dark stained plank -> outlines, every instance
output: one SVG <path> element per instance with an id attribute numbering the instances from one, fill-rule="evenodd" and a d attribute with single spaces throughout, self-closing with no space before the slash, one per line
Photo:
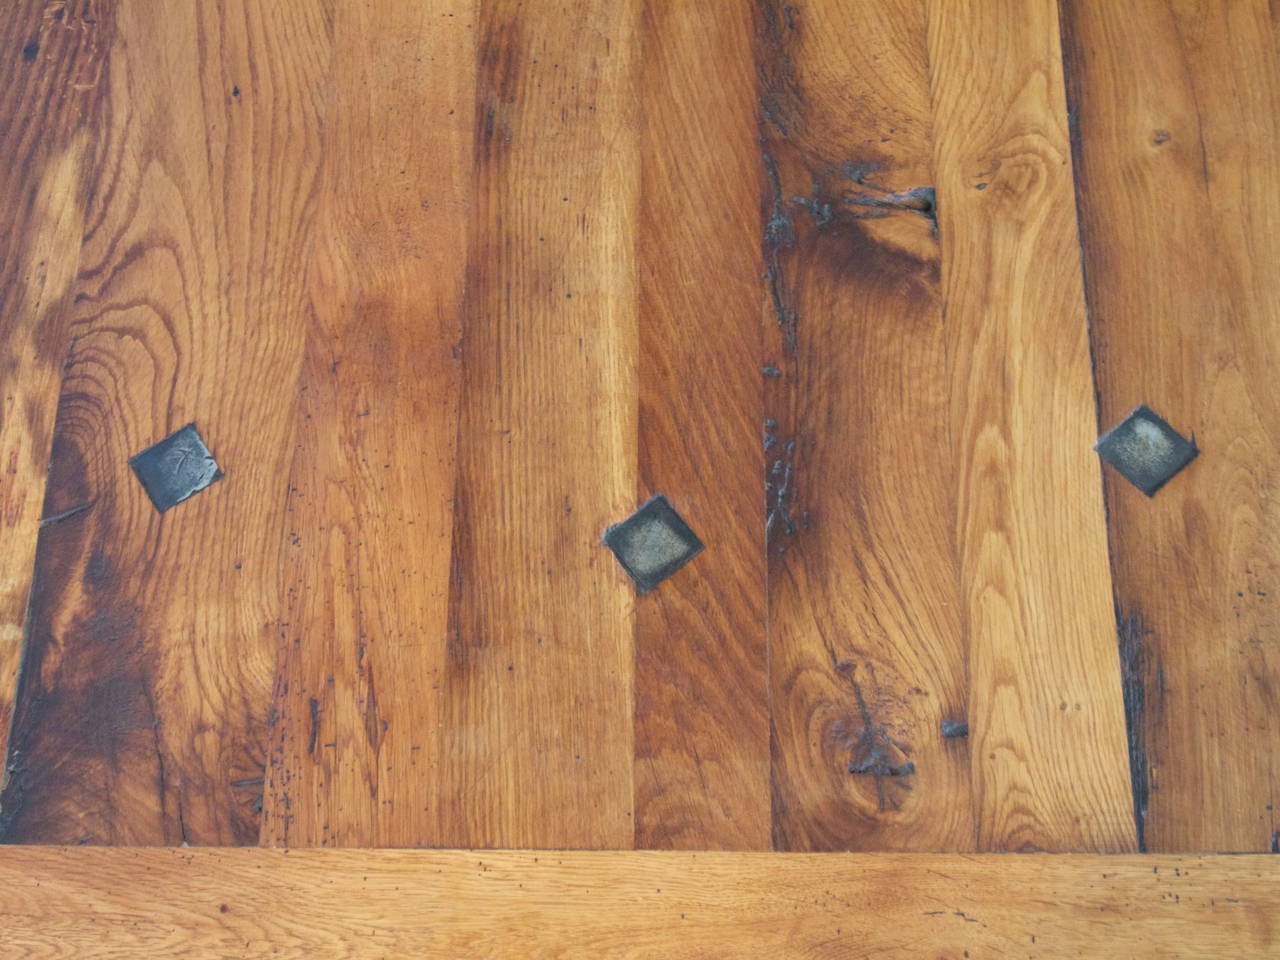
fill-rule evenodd
<path id="1" fill-rule="evenodd" d="M 10 782 L 3 799 L 3 840 L 22 842 L 235 844 L 256 842 L 276 639 L 292 409 L 304 321 L 300 308 L 318 158 L 319 92 L 329 43 L 319 4 L 192 6 L 131 1 L 116 8 L 109 69 L 98 78 L 106 94 L 79 276 L 66 289 L 73 333 L 53 436 L 46 514 L 89 508 L 42 530 L 29 628 L 30 645 L 14 722 Z M 128 466 L 126 459 L 194 419 L 228 476 L 161 516 Z M 95 3 L 58 28 L 90 34 L 104 26 L 85 19 L 107 9 Z"/>
<path id="2" fill-rule="evenodd" d="M 932 145 L 926 22 L 923 4 L 906 0 L 887 4 L 768 4 L 760 6 L 758 46 L 764 191 L 762 208 L 767 340 L 766 417 L 775 844 L 789 850 L 972 849 L 969 742 L 941 737 L 941 723 L 968 716 L 959 578 L 953 528 L 955 455 L 948 445 L 947 363 L 932 196 Z"/>
<path id="3" fill-rule="evenodd" d="M 13 4 L 0 19 L 0 154 L 6 159 L 0 172 L 0 529 L 5 547 L 0 560 L 0 758 L 5 755 L 21 658 L 25 623 L 63 362 L 70 339 L 71 294 L 80 261 L 80 247 L 90 209 L 90 192 L 105 93 L 105 67 L 113 31 L 114 5 L 79 2 L 67 5 Z M 8 775 L 0 761 L 0 789 Z"/>
<path id="4" fill-rule="evenodd" d="M 1197 459 L 1150 500 L 1112 471 L 1106 474 L 1116 609 L 1129 717 L 1136 812 L 1144 846 L 1151 850 L 1276 850 L 1280 824 L 1277 719 L 1280 714 L 1280 614 L 1280 396 L 1273 382 L 1280 363 L 1280 279 L 1274 267 L 1280 255 L 1280 92 L 1275 9 L 1265 2 L 1191 5 L 1146 1 L 1120 5 L 1072 0 L 1061 10 L 1071 107 L 1075 120 L 1078 194 L 1100 410 L 1099 428 L 1110 428 L 1141 402 L 1149 405 L 1203 450 Z"/>
<path id="5" fill-rule="evenodd" d="M 1113 637 L 1105 525 L 1097 457 L 1092 453 L 1095 420 L 1055 3 L 1043 0 L 1032 3 L 936 0 L 930 4 L 929 47 L 936 134 L 935 148 L 951 406 L 949 426 L 958 469 L 955 522 L 964 585 L 961 614 L 968 641 L 969 720 L 977 844 L 980 850 L 1130 852 L 1135 846 L 1117 655 Z"/>
<path id="6" fill-rule="evenodd" d="M 448 744 L 441 731 L 451 557 L 460 349 L 472 173 L 475 25 L 465 4 L 404 2 L 340 6 L 332 25 L 333 44 L 324 96 L 323 169 L 317 192 L 314 243 L 306 273 L 307 333 L 294 417 L 297 429 L 287 485 L 287 520 L 281 532 L 286 603 L 280 629 L 262 842 L 283 845 L 411 846 L 440 843 L 439 799 L 458 791 L 459 783 L 438 778 Z"/>
<path id="7" fill-rule="evenodd" d="M 758 195 L 763 175 L 756 141 L 752 15 L 748 5 L 707 8 L 675 1 L 645 5 L 641 76 L 643 156 L 638 248 L 639 501 L 663 492 L 707 546 L 690 566 L 635 602 L 635 844 L 639 848 L 767 849 L 771 844 L 769 772 L 768 659 L 765 638 L 765 567 L 761 444 L 762 400 Z"/>
<path id="8" fill-rule="evenodd" d="M 478 53 L 474 196 L 462 348 L 463 362 L 449 631 L 439 695 L 446 708 L 431 747 L 432 778 L 418 780 L 424 804 L 437 803 L 435 844 L 530 847 L 631 847 L 634 833 L 632 812 L 634 588 L 600 539 L 606 526 L 626 518 L 636 506 L 637 337 L 635 240 L 639 201 L 636 95 L 638 3 L 583 0 L 549 14 L 511 0 L 485 4 L 476 22 Z"/>
<path id="9" fill-rule="evenodd" d="M 1261 856 L 962 856 L 619 852 L 360 851 L 180 850 L 8 848 L 0 851 L 0 917 L 8 948 L 19 956 L 167 958 L 280 957 L 424 958 L 735 957 L 1077 957 L 1205 958 L 1274 956 L 1280 934 L 1280 858 Z"/>

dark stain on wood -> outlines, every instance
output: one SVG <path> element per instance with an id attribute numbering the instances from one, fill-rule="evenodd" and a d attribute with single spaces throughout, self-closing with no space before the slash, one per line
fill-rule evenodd
<path id="1" fill-rule="evenodd" d="M 1139 852 L 1145 852 L 1145 826 L 1151 786 L 1151 772 L 1144 726 L 1149 708 L 1148 695 L 1151 679 L 1164 676 L 1162 669 L 1151 662 L 1151 646 L 1146 639 L 1152 633 L 1145 625 L 1140 611 L 1132 608 L 1127 614 L 1117 602 L 1116 611 L 1123 701 L 1126 721 L 1136 831 Z M 1161 683 L 1151 690 L 1157 697 L 1163 692 Z"/>
<path id="2" fill-rule="evenodd" d="M 797 392 L 804 383 L 798 369 L 812 353 L 802 344 L 805 319 L 797 304 L 796 287 L 819 277 L 836 284 L 893 285 L 896 293 L 922 303 L 929 302 L 939 282 L 939 261 L 882 241 L 870 231 L 865 221 L 900 214 L 924 216 L 936 228 L 932 188 L 922 188 L 901 194 L 875 194 L 877 204 L 848 202 L 850 183 L 865 183 L 861 167 L 849 164 L 829 164 L 801 171 L 808 181 L 808 196 L 788 190 L 774 153 L 764 153 L 769 192 L 765 199 L 762 249 L 768 293 L 785 348 L 785 357 L 766 371 L 766 402 L 776 429 L 770 430 L 765 442 L 771 447 L 788 436 L 782 453 L 769 460 L 765 482 L 768 502 L 765 522 L 772 555 L 786 550 L 779 542 L 780 535 L 792 535 L 807 526 L 808 513 L 799 499 L 800 454 L 818 440 L 805 425 L 816 420 L 816 411 L 807 411 Z M 919 201 L 908 207 L 902 198 Z"/>
<path id="3" fill-rule="evenodd" d="M 490 24 L 477 47 L 477 74 L 478 78 L 475 127 L 476 156 L 483 160 L 492 159 L 496 150 L 512 142 L 521 90 L 529 72 L 523 58 L 525 47 L 519 35 L 519 20 L 513 18 L 507 22 Z"/>
<path id="4" fill-rule="evenodd" d="M 766 542 L 771 546 L 780 535 L 790 536 L 797 532 L 798 527 L 791 511 L 791 505 L 797 495 L 794 482 L 796 447 L 795 440 L 785 443 L 783 456 L 773 459 L 769 466 L 765 483 L 768 507 L 766 519 Z M 771 434 L 766 434 L 766 446 L 773 446 L 777 439 Z M 776 549 L 780 552 L 786 548 L 779 544 Z"/>
<path id="5" fill-rule="evenodd" d="M 941 278 L 936 248 L 927 254 L 887 241 L 873 230 L 869 221 L 900 215 L 924 217 L 936 239 L 937 201 L 934 188 L 926 185 L 895 193 L 874 181 L 879 161 L 830 155 L 830 146 L 806 131 L 806 96 L 793 62 L 791 46 L 802 37 L 795 10 L 766 2 L 757 6 L 758 126 L 766 188 L 761 198 L 761 248 L 767 294 L 782 342 L 781 358 L 765 368 L 765 407 L 773 426 L 766 432 L 766 447 L 777 450 L 766 463 L 766 527 L 771 559 L 787 549 L 780 539 L 807 528 L 809 516 L 800 496 L 801 455 L 818 441 L 809 424 L 816 424 L 819 412 L 806 410 L 802 370 L 815 348 L 804 345 L 806 324 L 830 325 L 832 317 L 806 317 L 801 303 L 809 287 L 876 285 L 924 304 L 932 301 Z"/>
<path id="6" fill-rule="evenodd" d="M 127 579 L 110 553 L 113 499 L 104 491 L 89 522 L 52 524 L 41 528 L 26 633 L 25 649 L 10 745 L 8 782 L 0 800 L 0 841 L 17 842 L 126 842 L 132 837 L 116 835 L 119 812 L 111 785 L 119 776 L 155 778 L 158 813 L 173 830 L 170 841 L 180 842 L 181 822 L 165 808 L 163 761 L 156 748 L 158 718 L 151 696 L 154 664 L 140 631 L 139 608 L 128 599 Z M 84 512 L 62 504 L 89 501 L 88 467 L 69 429 L 56 430 L 45 513 L 54 516 Z M 83 589 L 84 603 L 76 598 L 76 583 Z"/>
<path id="7" fill-rule="evenodd" d="M 784 196 L 777 165 L 772 156 L 766 152 L 762 156 L 771 191 L 763 230 L 762 251 L 766 267 L 766 277 L 774 312 L 789 352 L 794 352 L 797 345 L 798 316 L 795 307 L 791 305 L 780 260 L 782 250 L 794 246 L 796 241 L 793 220 Z"/>
<path id="8" fill-rule="evenodd" d="M 764 0 L 756 5 L 757 16 L 756 35 L 758 40 L 756 57 L 760 111 L 763 141 L 768 127 L 785 137 L 791 133 L 803 102 L 802 94 L 795 77 L 791 57 L 787 47 L 787 40 L 797 29 L 796 19 L 792 8 L 788 7 L 780 10 L 778 5 L 770 0 Z"/>
<path id="9" fill-rule="evenodd" d="M 311 697 L 309 700 L 310 722 L 308 745 L 308 753 L 314 756 L 318 735 L 320 714 L 321 712 L 317 698 Z"/>
<path id="10" fill-rule="evenodd" d="M 473 648 L 483 643 L 481 634 L 469 633 L 465 641 L 462 634 L 462 608 L 470 598 L 465 591 L 467 577 L 464 559 L 466 555 L 460 545 L 471 543 L 470 526 L 466 521 L 465 496 L 460 479 L 456 480 L 454 490 L 452 537 L 453 548 L 450 559 L 449 596 L 445 642 L 446 660 L 452 672 L 464 673 L 471 660 Z"/>
<path id="11" fill-rule="evenodd" d="M 105 114 L 107 53 L 112 43 L 114 4 L 105 5 L 100 19 L 81 18 L 77 26 L 88 23 L 93 29 L 63 29 L 45 9 L 61 5 L 9 3 L 0 22 L 0 43 L 12 52 L 0 64 L 0 152 L 6 159 L 0 174 L 0 220 L 5 226 L 0 241 L 0 385 L 9 399 L 3 416 L 9 478 L 19 496 L 4 498 L 12 535 L 5 545 L 15 569 L 4 571 L 2 579 L 9 581 L 3 614 L 10 625 L 25 622 L 23 608 L 30 603 L 29 580 L 35 545 L 32 490 L 44 489 L 60 375 L 70 337 L 72 292 L 49 288 L 49 275 L 55 271 L 65 276 L 83 235 L 78 219 L 93 202 L 92 138 Z M 0 695 L 0 754 L 7 752 L 7 735 L 12 724 L 15 690 Z M 0 671 L 9 675 L 16 652 L 10 647 L 0 658 Z M 59 191 L 55 196 L 41 191 L 45 180 Z M 73 167 L 68 178 L 57 174 L 64 163 Z M 6 780 L 0 763 L 0 790 Z M 49 221 L 56 208 L 58 223 Z M 77 134 L 90 134 L 77 144 Z"/>
<path id="12" fill-rule="evenodd" d="M 777 849 L 852 849 L 897 829 L 923 800 L 911 794 L 917 765 L 905 741 L 924 736 L 896 676 L 881 689 L 870 664 L 882 662 L 874 641 L 848 637 L 837 644 L 814 638 L 816 624 L 794 627 L 807 603 L 823 611 L 812 618 L 839 632 L 829 611 L 843 603 L 822 595 L 845 579 L 832 560 L 857 564 L 856 545 L 874 542 L 875 502 L 858 488 L 861 471 L 881 472 L 886 456 L 853 425 L 873 413 L 879 400 L 868 356 L 886 356 L 885 325 L 906 326 L 902 338 L 916 344 L 933 340 L 939 323 L 940 267 L 936 222 L 938 202 L 926 161 L 930 149 L 922 123 L 912 146 L 886 145 L 896 106 L 830 83 L 831 28 L 846 32 L 854 17 L 841 12 L 805 18 L 805 9 L 760 2 L 756 17 L 758 132 L 764 185 L 759 204 L 766 359 L 774 373 L 765 372 L 766 513 L 771 614 L 779 622 L 771 669 L 774 685 L 773 771 L 774 843 Z M 840 616 L 875 618 L 874 606 L 853 601 Z M 908 80 L 923 93 L 928 83 L 922 72 Z M 867 39 L 851 29 L 847 41 L 852 47 Z M 911 57 L 908 68 L 924 70 L 926 59 Z M 936 739 L 939 719 L 931 718 L 926 734 Z"/>
<path id="13" fill-rule="evenodd" d="M 908 777 L 916 772 L 915 763 L 908 758 L 908 747 L 893 737 L 884 724 L 876 721 L 868 704 L 861 682 L 856 680 L 856 666 L 846 661 L 836 663 L 835 670 L 847 680 L 852 689 L 861 724 L 852 730 L 843 720 L 832 729 L 832 735 L 849 748 L 850 758 L 847 769 L 850 774 L 872 776 L 875 781 L 879 808 L 882 812 L 895 804 L 886 791 L 886 778 L 896 779 Z M 911 789 L 909 784 L 902 782 L 898 785 L 907 790 Z"/>
<path id="14" fill-rule="evenodd" d="M 365 694 L 363 702 L 363 716 L 366 739 L 375 755 L 381 746 L 382 737 L 387 728 L 387 722 L 381 718 L 378 708 L 378 701 L 372 665 L 366 664 L 361 668 L 365 684 Z"/>

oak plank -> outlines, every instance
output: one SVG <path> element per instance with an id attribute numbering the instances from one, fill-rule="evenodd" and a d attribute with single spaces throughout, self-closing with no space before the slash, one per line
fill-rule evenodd
<path id="1" fill-rule="evenodd" d="M 1194 463 L 1150 500 L 1112 471 L 1105 475 L 1117 616 L 1124 665 L 1137 818 L 1143 847 L 1153 850 L 1275 850 L 1279 828 L 1280 772 L 1276 718 L 1280 710 L 1280 624 L 1274 595 L 1280 569 L 1280 399 L 1273 382 L 1279 358 L 1280 282 L 1273 267 L 1280 255 L 1280 80 L 1274 7 L 1266 3 L 1170 4 L 1144 1 L 1127 5 L 1066 1 L 1062 13 L 1086 273 L 1102 430 L 1111 427 L 1140 402 L 1148 404 L 1204 450 Z"/>
<path id="2" fill-rule="evenodd" d="M 3 798 L 3 839 L 20 842 L 236 844 L 256 842 L 279 604 L 278 552 L 283 534 L 291 410 L 304 325 L 298 308 L 319 148 L 317 95 L 329 40 L 319 3 L 170 6 L 136 1 L 115 6 L 109 65 L 99 79 L 106 97 L 79 276 L 67 289 L 72 336 L 53 435 L 46 513 L 83 510 L 41 531 L 30 620 L 30 645 L 14 720 L 10 782 Z M 227 478 L 161 516 L 127 466 L 127 458 L 195 419 Z M 93 34 L 95 6 L 76 6 L 74 29 Z"/>
<path id="3" fill-rule="evenodd" d="M 671 1 L 646 5 L 642 22 L 643 68 L 636 80 L 643 111 L 643 150 L 638 240 L 638 503 L 664 493 L 708 547 L 690 566 L 635 602 L 635 844 L 640 848 L 767 849 L 771 844 L 769 768 L 768 659 L 765 631 L 765 555 L 763 538 L 762 349 L 758 316 L 761 281 L 757 201 L 762 175 L 756 142 L 752 16 L 748 5 L 710 9 Z"/>
<path id="4" fill-rule="evenodd" d="M 951 524 L 956 453 L 948 449 L 946 347 L 932 192 L 932 127 L 925 7 L 907 0 L 886 4 L 762 4 L 758 27 L 761 112 L 767 363 L 777 374 L 766 379 L 769 587 L 775 845 L 788 850 L 971 849 L 974 842 L 968 741 L 941 737 L 942 722 L 966 720 L 965 639 L 960 617 L 960 568 Z"/>
<path id="5" fill-rule="evenodd" d="M 308 326 L 293 415 L 295 432 L 287 478 L 287 518 L 280 543 L 286 599 L 279 628 L 270 752 L 261 836 L 264 845 L 420 846 L 441 843 L 440 806 L 461 784 L 438 778 L 450 740 L 440 730 L 448 627 L 461 330 L 472 185 L 475 24 L 466 4 L 406 2 L 340 6 L 332 24 L 333 44 L 324 92 L 323 164 L 305 290 Z"/>
<path id="6" fill-rule="evenodd" d="M 1262 856 L 970 856 L 628 852 L 370 851 L 226 849 L 183 850 L 8 848 L 0 850 L 0 916 L 8 950 L 16 956 L 87 957 L 408 957 L 937 957 L 988 956 L 1177 958 L 1275 955 L 1280 928 L 1280 859 Z"/>
<path id="7" fill-rule="evenodd" d="M 935 157 L 951 401 L 949 423 L 958 466 L 955 531 L 961 558 L 977 847 L 982 850 L 1129 851 L 1136 847 L 1112 610 L 1099 466 L 1092 450 L 1095 420 L 1055 3 L 933 2 L 929 9 L 929 46 L 935 121 Z"/>
<path id="8" fill-rule="evenodd" d="M 638 4 L 581 0 L 550 17 L 516 1 L 484 4 L 476 21 L 478 53 L 474 204 L 466 293 L 449 631 L 440 695 L 446 706 L 436 760 L 437 844 L 544 847 L 631 847 L 634 834 L 632 811 L 634 589 L 600 540 L 605 527 L 626 517 L 636 506 L 637 332 L 635 239 L 639 205 L 636 93 Z"/>
<path id="9" fill-rule="evenodd" d="M 77 3 L 59 9 L 30 3 L 13 5 L 0 23 L 0 154 L 6 158 L 0 174 L 0 522 L 5 548 L 0 558 L 0 757 L 5 756 L 13 712 L 63 362 L 70 340 L 71 292 L 77 272 L 98 152 L 95 134 L 100 128 L 107 85 L 103 80 L 114 25 L 114 6 Z M 0 762 L 0 790 L 8 776 Z"/>

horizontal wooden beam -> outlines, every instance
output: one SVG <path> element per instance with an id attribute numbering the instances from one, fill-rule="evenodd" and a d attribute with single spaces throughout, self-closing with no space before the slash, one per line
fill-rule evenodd
<path id="1" fill-rule="evenodd" d="M 1280 926 L 1280 858 L 1253 856 L 794 854 L 632 852 L 369 851 L 172 848 L 0 847 L 0 924 L 6 956 L 85 957 L 558 957 L 670 956 L 939 957 L 1025 956 L 1208 957 L 1272 955 Z"/>

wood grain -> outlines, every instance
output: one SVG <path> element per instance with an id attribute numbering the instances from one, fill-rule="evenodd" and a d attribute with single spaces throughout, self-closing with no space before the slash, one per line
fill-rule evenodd
<path id="1" fill-rule="evenodd" d="M 262 842 L 283 845 L 413 846 L 441 843 L 441 804 L 457 787 L 437 774 L 449 761 L 449 736 L 442 732 L 449 604 L 461 328 L 471 205 L 475 26 L 465 5 L 408 1 L 371 7 L 343 4 L 334 19 L 332 52 L 324 90 L 323 170 L 317 187 L 315 225 L 306 277 L 307 337 L 292 415 L 295 431 L 288 474 L 276 480 L 288 504 L 280 548 L 286 603 L 280 620 Z"/>
<path id="2" fill-rule="evenodd" d="M 1000 856 L 840 855 L 621 852 L 315 851 L 8 848 L 0 852 L 0 918 L 11 957 L 315 957 L 806 957 L 1121 956 L 1143 958 L 1274 956 L 1280 934 L 1280 859 L 1264 857 Z"/>
<path id="3" fill-rule="evenodd" d="M 1280 93 L 1274 8 L 1261 1 L 1221 5 L 1067 2 L 1062 10 L 1072 112 L 1077 124 L 1078 193 L 1102 428 L 1110 427 L 1141 402 L 1149 404 L 1205 452 L 1152 500 L 1109 471 L 1106 480 L 1117 613 L 1129 715 L 1136 813 L 1146 849 L 1275 850 L 1278 836 L 1277 692 L 1280 688 L 1280 627 L 1275 592 L 1280 570 L 1280 399 L 1272 383 L 1280 354 L 1274 333 L 1280 320 L 1280 282 L 1271 266 L 1280 254 Z"/>
<path id="4" fill-rule="evenodd" d="M 758 197 L 762 179 L 755 126 L 752 20 L 747 4 L 708 9 L 676 1 L 645 5 L 642 60 L 643 151 L 638 239 L 638 503 L 657 493 L 665 494 L 708 547 L 691 566 L 635 602 L 635 844 L 642 848 L 767 849 L 770 845 L 768 654 L 765 632 L 765 556 L 763 539 L 762 352 L 758 318 L 761 265 L 758 238 Z"/>
<path id="5" fill-rule="evenodd" d="M 432 793 L 443 806 L 435 842 L 454 846 L 627 847 L 632 845 L 633 670 L 634 590 L 600 540 L 604 528 L 633 511 L 636 485 L 637 350 L 635 234 L 639 201 L 635 106 L 637 3 L 575 2 L 558 17 L 540 16 L 516 1 L 485 4 L 476 23 L 478 52 L 474 220 L 467 283 L 447 669 L 440 681 L 446 711 Z"/>
<path id="6" fill-rule="evenodd" d="M 90 203 L 91 179 L 107 85 L 102 79 L 113 30 L 112 7 L 83 2 L 68 4 L 16 4 L 0 21 L 0 151 L 6 159 L 0 174 L 0 524 L 6 546 L 0 559 L 0 756 L 5 756 L 23 647 L 24 629 L 42 510 L 63 361 L 70 338 L 71 294 L 80 262 L 80 247 Z M 0 763 L 0 790 L 8 776 L 5 765 Z"/>
<path id="7" fill-rule="evenodd" d="M 766 184 L 762 206 L 768 364 L 766 421 L 775 843 L 781 849 L 970 849 L 973 845 L 968 743 L 941 737 L 941 722 L 966 719 L 964 640 L 960 620 L 959 569 L 952 530 L 954 454 L 948 449 L 946 357 L 932 188 L 932 130 L 925 9 L 910 3 L 762 5 L 759 26 L 761 132 Z"/>
<path id="8" fill-rule="evenodd" d="M 301 286 L 318 160 L 319 91 L 328 43 L 319 5 L 247 6 L 235 2 L 161 11 L 157 3 L 133 2 L 116 7 L 109 65 L 100 78 L 106 98 L 79 275 L 68 289 L 72 334 L 55 426 L 46 513 L 83 510 L 42 531 L 29 626 L 29 650 L 15 719 L 1 834 L 8 841 L 127 843 L 246 843 L 257 837 L 279 600 L 279 570 L 292 407 L 303 324 Z M 161 517 L 125 464 L 128 457 L 195 419 L 229 478 Z M 85 7 L 75 29 L 94 32 Z"/>
<path id="9" fill-rule="evenodd" d="M 1109 573 L 1098 460 L 1091 451 L 1095 422 L 1055 3 L 975 2 L 930 5 L 929 35 L 950 393 L 950 431 L 959 466 L 955 521 L 963 581 L 962 618 L 968 638 L 969 706 L 978 849 L 1129 851 L 1135 847 L 1117 653 L 1112 637 Z"/>
<path id="10" fill-rule="evenodd" d="M 1280 550 L 1280 403 L 1267 378 L 1277 363 L 1277 32 L 1269 5 L 1064 1 L 915 0 L 694 5 L 583 0 L 545 9 L 513 0 L 352 4 L 231 0 L 173 9 L 154 1 L 18 3 L 0 17 L 0 212 L 0 523 L 0 731 L 11 732 L 0 792 L 0 841 L 68 844 L 1019 851 L 1276 850 L 1277 662 L 1273 587 Z M 1145 401 L 1202 444 L 1203 456 L 1151 501 L 1100 468 L 1091 448 L 1098 431 Z M 655 493 L 666 494 L 708 548 L 658 589 L 640 596 L 600 537 Z M 194 420 L 227 476 L 162 517 L 147 500 L 126 459 Z M 585 859 L 587 871 L 744 870 L 757 899 L 718 901 L 746 934 L 786 950 L 791 901 L 758 906 L 776 871 L 827 870 L 816 861 Z M 664 908 L 653 900 L 633 931 L 644 946 Z M 433 942 L 441 950 L 472 929 L 459 919 Z M 586 927 L 609 950 L 608 909 Z"/>

